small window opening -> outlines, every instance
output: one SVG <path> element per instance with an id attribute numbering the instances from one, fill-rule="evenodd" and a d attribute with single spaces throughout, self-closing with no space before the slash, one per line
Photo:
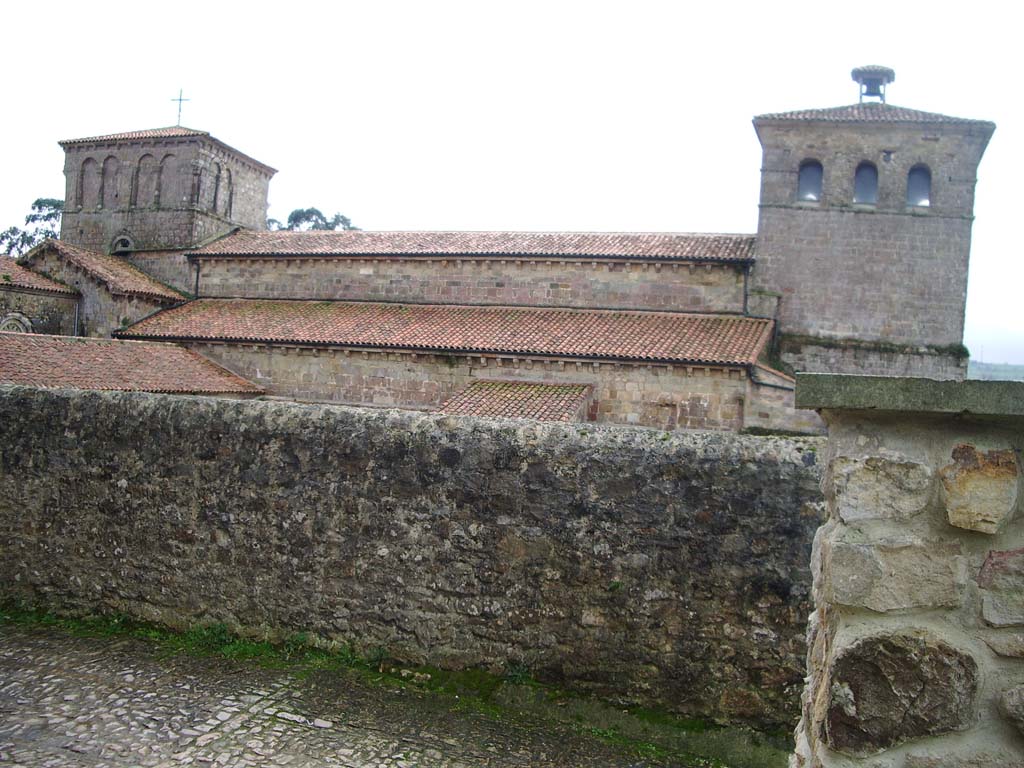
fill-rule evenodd
<path id="1" fill-rule="evenodd" d="M 114 254 L 129 252 L 133 250 L 133 244 L 129 237 L 119 237 L 115 239 L 112 250 Z"/>
<path id="2" fill-rule="evenodd" d="M 821 163 L 812 160 L 802 162 L 799 171 L 797 197 L 798 201 L 815 202 L 820 201 L 822 192 L 823 170 Z"/>
<path id="3" fill-rule="evenodd" d="M 931 177 L 930 171 L 925 165 L 917 165 L 909 170 L 907 184 L 907 205 L 915 207 L 930 207 Z"/>
<path id="4" fill-rule="evenodd" d="M 876 167 L 867 161 L 858 166 L 855 173 L 853 202 L 858 204 L 873 205 L 877 204 L 878 192 L 878 173 Z"/>

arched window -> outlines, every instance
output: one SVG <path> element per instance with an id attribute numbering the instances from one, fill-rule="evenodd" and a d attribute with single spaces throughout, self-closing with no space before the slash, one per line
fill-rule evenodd
<path id="1" fill-rule="evenodd" d="M 930 207 L 931 187 L 931 173 L 926 165 L 916 165 L 908 172 L 907 187 L 907 196 L 906 201 L 908 206 L 919 207 Z"/>
<path id="2" fill-rule="evenodd" d="M 169 154 L 163 157 L 159 165 L 155 203 L 158 207 L 173 208 L 180 206 L 180 198 L 179 175 L 175 155 Z"/>
<path id="3" fill-rule="evenodd" d="M 120 164 L 116 157 L 110 156 L 104 160 L 102 168 L 102 184 L 101 189 L 102 207 L 109 209 L 114 209 L 118 208 L 120 193 Z"/>
<path id="4" fill-rule="evenodd" d="M 157 186 L 159 178 L 159 167 L 154 156 L 150 154 L 145 154 L 139 159 L 136 171 L 137 176 L 135 198 L 135 205 L 142 207 L 150 207 L 156 205 L 157 195 Z"/>
<path id="5" fill-rule="evenodd" d="M 131 237 L 122 234 L 116 237 L 113 242 L 111 249 L 112 253 L 128 253 L 135 249 Z"/>
<path id="6" fill-rule="evenodd" d="M 820 201 L 822 192 L 823 170 L 821 163 L 815 160 L 805 160 L 800 166 L 799 171 L 797 197 L 798 201 L 815 202 Z"/>
<path id="7" fill-rule="evenodd" d="M 31 319 L 20 313 L 12 313 L 0 318 L 0 332 L 9 333 L 32 333 L 32 328 Z"/>
<path id="8" fill-rule="evenodd" d="M 80 188 L 79 199 L 80 206 L 87 210 L 95 209 L 100 203 L 101 174 L 98 163 L 93 158 L 88 158 L 82 162 L 79 183 Z"/>
<path id="9" fill-rule="evenodd" d="M 878 192 L 878 175 L 877 168 L 869 162 L 862 162 L 857 168 L 855 173 L 853 202 L 858 204 L 873 205 L 877 204 Z"/>

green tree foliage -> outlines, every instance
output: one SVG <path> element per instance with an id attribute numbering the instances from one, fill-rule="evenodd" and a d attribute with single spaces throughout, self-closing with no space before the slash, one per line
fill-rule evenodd
<path id="1" fill-rule="evenodd" d="M 272 231 L 300 231 L 323 230 L 329 231 L 340 230 L 352 231 L 360 229 L 351 223 L 349 218 L 339 213 L 335 213 L 332 218 L 327 218 L 318 208 L 302 208 L 291 211 L 285 224 L 275 219 L 268 219 L 267 226 Z"/>
<path id="2" fill-rule="evenodd" d="M 41 198 L 34 201 L 31 206 L 31 212 L 25 219 L 25 229 L 15 226 L 0 232 L 0 251 L 10 256 L 19 256 L 46 239 L 58 237 L 64 205 L 64 200 L 45 198 Z"/>

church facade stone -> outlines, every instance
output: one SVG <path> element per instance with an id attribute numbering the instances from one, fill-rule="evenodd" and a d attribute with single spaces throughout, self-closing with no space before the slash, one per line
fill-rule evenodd
<path id="1" fill-rule="evenodd" d="M 36 267 L 83 291 L 85 332 L 142 338 L 151 331 L 142 310 L 150 308 L 188 319 L 188 332 L 179 339 L 265 386 L 270 395 L 360 404 L 435 409 L 465 386 L 498 373 L 512 380 L 586 385 L 594 393 L 589 418 L 664 428 L 763 429 L 820 429 L 794 413 L 792 373 L 801 370 L 964 379 L 967 353 L 962 344 L 974 195 L 978 166 L 995 125 L 888 105 L 882 89 L 865 86 L 864 76 L 893 81 L 891 69 L 861 68 L 862 102 L 854 105 L 757 116 L 753 124 L 764 153 L 757 234 L 450 232 L 267 232 L 267 187 L 275 171 L 201 131 L 178 127 L 63 141 L 68 192 L 60 242 L 93 252 L 97 263 L 105 259 L 134 271 L 158 285 L 134 296 L 162 302 L 124 312 L 125 292 L 108 292 L 105 311 L 65 271 L 89 262 L 67 258 L 59 248 L 35 255 Z M 659 360 L 633 349 L 622 355 L 607 336 L 595 337 L 596 346 L 555 346 L 540 354 L 515 343 L 530 327 L 509 326 L 503 313 L 489 314 L 476 341 L 501 339 L 499 347 L 468 345 L 469 334 L 444 323 L 474 307 L 580 311 L 577 330 L 590 328 L 597 313 L 630 312 L 639 325 L 654 323 L 654 313 L 673 314 L 682 327 L 696 318 L 766 322 L 766 334 L 741 354 L 720 356 L 723 338 L 703 337 Z M 280 313 L 287 302 L 392 306 L 433 306 L 426 347 L 403 336 L 400 325 L 383 322 L 371 340 L 349 332 L 317 340 L 322 327 L 301 318 L 284 328 Z M 243 335 L 211 330 L 212 313 L 231 300 L 265 303 Z"/>
<path id="2" fill-rule="evenodd" d="M 265 229 L 269 181 L 276 171 L 203 132 L 181 127 L 174 127 L 62 141 L 65 157 L 66 196 L 60 239 L 70 244 L 106 253 L 190 248 L 238 227 Z"/>

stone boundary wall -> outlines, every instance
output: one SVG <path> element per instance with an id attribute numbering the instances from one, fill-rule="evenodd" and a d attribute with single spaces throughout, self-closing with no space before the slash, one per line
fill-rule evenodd
<path id="1" fill-rule="evenodd" d="M 200 267 L 199 296 L 206 297 L 275 298 L 373 301 L 636 309 L 684 312 L 743 313 L 744 304 L 744 270 L 742 265 L 644 262 L 606 259 L 577 260 L 530 258 L 462 258 L 338 257 L 302 258 L 282 256 L 273 258 L 195 257 Z"/>
<path id="2" fill-rule="evenodd" d="M 793 724 L 803 678 L 811 535 L 821 522 L 817 453 L 821 438 L 784 438 L 490 420 L 323 405 L 0 387 L 0 597 L 25 599 L 70 612 L 120 611 L 175 626 L 220 620 L 247 632 L 280 637 L 299 630 L 405 659 L 454 667 L 525 665 L 538 677 L 615 699 L 663 706 L 684 714 L 768 725 Z"/>
<path id="3" fill-rule="evenodd" d="M 830 519 L 816 535 L 813 561 L 815 611 L 809 625 L 808 679 L 792 765 L 796 768 L 1021 768 L 1024 764 L 1024 517 L 1022 513 L 1021 452 L 1024 447 L 1024 384 L 1005 382 L 946 382 L 882 377 L 799 375 L 797 404 L 819 408 L 830 428 L 823 486 Z"/>

